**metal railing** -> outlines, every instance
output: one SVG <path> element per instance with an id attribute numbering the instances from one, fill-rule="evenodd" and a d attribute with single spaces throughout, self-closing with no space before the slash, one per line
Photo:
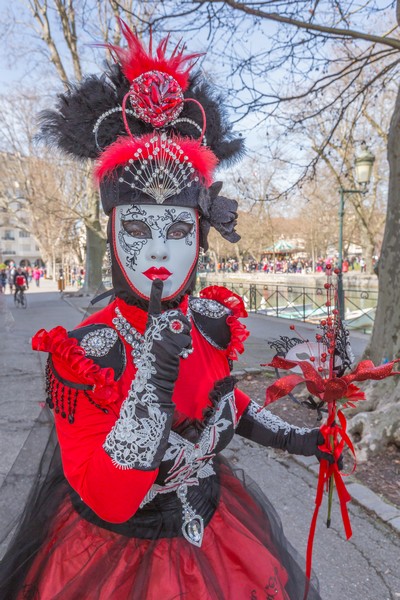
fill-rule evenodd
<path id="1" fill-rule="evenodd" d="M 225 286 L 242 297 L 247 310 L 268 316 L 311 322 L 318 322 L 326 316 L 326 291 L 323 286 L 310 287 L 285 284 L 278 284 L 239 283 L 232 281 L 223 281 L 215 284 Z M 378 290 L 346 289 L 345 294 L 345 320 L 350 329 L 357 329 L 366 333 L 370 332 L 373 324 L 378 298 Z M 204 287 L 210 284 L 200 276 L 200 286 Z"/>

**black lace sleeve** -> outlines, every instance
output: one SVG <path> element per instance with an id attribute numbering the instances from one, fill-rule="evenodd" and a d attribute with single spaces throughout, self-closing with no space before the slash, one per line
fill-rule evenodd
<path id="1" fill-rule="evenodd" d="M 260 406 L 252 400 L 246 409 L 239 422 L 236 432 L 239 435 L 264 446 L 282 449 L 294 454 L 309 456 L 315 455 L 321 457 L 321 453 L 318 449 L 318 444 L 322 443 L 323 439 L 318 428 L 312 429 L 291 425 L 266 409 L 260 410 Z"/>

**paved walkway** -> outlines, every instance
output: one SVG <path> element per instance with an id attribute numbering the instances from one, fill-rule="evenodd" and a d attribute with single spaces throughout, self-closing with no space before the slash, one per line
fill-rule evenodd
<path id="1" fill-rule="evenodd" d="M 28 474 L 34 472 L 50 425 L 47 419 L 32 431 L 33 424 L 41 412 L 44 398 L 44 382 L 43 371 L 45 355 L 30 351 L 30 337 L 41 327 L 48 329 L 58 324 L 72 329 L 84 315 L 79 309 L 88 299 L 62 299 L 51 282 L 44 282 L 42 288 L 28 290 L 28 310 L 14 309 L 11 296 L 0 296 L 0 484 L 4 481 L 12 465 L 17 476 L 0 489 L 0 528 L 5 527 L 16 513 L 31 480 Z M 322 521 L 327 509 L 323 507 L 315 541 L 314 566 L 320 580 L 322 600 L 394 600 L 400 598 L 400 575 L 399 571 L 400 541 L 399 535 L 373 513 L 353 503 L 350 510 L 354 534 L 350 541 L 345 541 L 336 502 L 332 528 L 327 530 Z M 273 450 L 261 448 L 250 442 L 236 438 L 226 453 L 236 466 L 244 469 L 261 487 L 268 496 L 280 515 L 287 537 L 304 557 L 308 530 L 314 504 L 316 481 L 315 474 L 289 457 L 276 454 Z M 253 335 L 247 344 L 249 357 L 244 357 L 239 364 L 239 368 L 246 368 L 267 360 L 264 340 L 288 333 L 288 323 L 256 315 L 248 319 Z M 365 340 L 360 340 L 360 352 Z M 389 510 L 396 510 L 386 504 Z"/>

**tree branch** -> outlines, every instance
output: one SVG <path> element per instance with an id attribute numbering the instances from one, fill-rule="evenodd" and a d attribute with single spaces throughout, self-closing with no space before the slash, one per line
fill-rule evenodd
<path id="1" fill-rule="evenodd" d="M 48 15 L 48 8 L 46 0 L 41 4 L 39 0 L 29 0 L 29 7 L 35 20 L 38 22 L 40 30 L 39 34 L 41 38 L 46 44 L 50 53 L 50 59 L 55 67 L 60 78 L 65 87 L 67 86 L 68 80 L 67 74 L 52 35 Z"/>
<path id="2" fill-rule="evenodd" d="M 400 50 L 400 41 L 392 37 L 378 36 L 350 29 L 345 29 L 321 25 L 288 17 L 275 13 L 269 13 L 234 0 L 198 0 L 199 4 L 216 3 L 222 3 L 229 6 L 234 9 L 248 14 L 268 20 L 289 24 L 301 29 L 323 33 L 343 38 L 349 38 L 369 41 L 375 43 L 384 45 Z M 399 15 L 400 13 L 399 0 L 398 0 L 397 9 Z"/>

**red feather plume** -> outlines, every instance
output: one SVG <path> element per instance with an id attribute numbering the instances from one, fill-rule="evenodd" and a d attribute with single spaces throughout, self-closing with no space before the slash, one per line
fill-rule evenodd
<path id="1" fill-rule="evenodd" d="M 169 35 L 161 41 L 155 51 L 155 55 L 153 55 L 151 35 L 148 52 L 144 47 L 142 43 L 125 22 L 119 19 L 121 30 L 128 44 L 128 48 L 123 48 L 108 43 L 106 47 L 116 56 L 126 78 L 131 82 L 144 73 L 153 70 L 163 72 L 173 77 L 179 84 L 184 92 L 188 87 L 190 71 L 202 53 L 184 55 L 183 49 L 179 50 L 179 43 L 174 49 L 170 57 L 166 58 L 166 51 L 169 40 Z"/>

